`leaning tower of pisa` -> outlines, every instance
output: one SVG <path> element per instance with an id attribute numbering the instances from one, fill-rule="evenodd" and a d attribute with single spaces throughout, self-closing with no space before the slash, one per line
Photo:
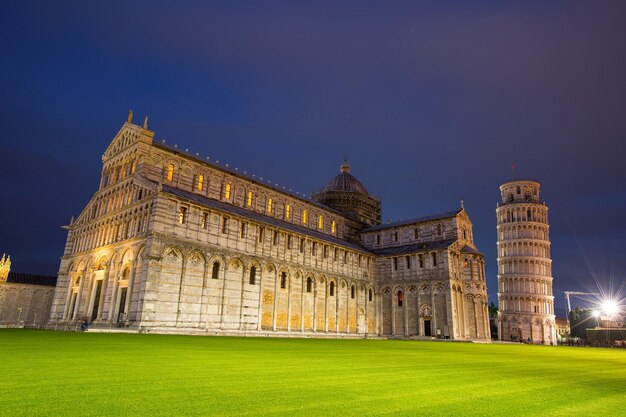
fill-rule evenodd
<path id="1" fill-rule="evenodd" d="M 513 180 L 500 185 L 501 202 L 497 207 L 498 287 L 498 327 L 499 339 L 503 341 L 529 341 L 533 343 L 556 344 L 554 305 L 553 299 L 548 216 L 548 208 L 539 198 L 540 184 L 533 180 Z"/>

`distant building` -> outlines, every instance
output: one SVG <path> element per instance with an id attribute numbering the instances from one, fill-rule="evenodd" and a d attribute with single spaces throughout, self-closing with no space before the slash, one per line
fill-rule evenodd
<path id="1" fill-rule="evenodd" d="M 563 318 L 555 318 L 555 328 L 556 334 L 558 339 L 565 339 L 568 337 L 569 333 L 568 323 L 567 319 Z"/>
<path id="2" fill-rule="evenodd" d="M 264 179 L 154 139 L 152 130 L 133 124 L 130 116 L 104 153 L 100 186 L 69 229 L 50 320 L 61 323 L 89 320 L 95 327 L 115 325 L 158 332 L 276 334 L 307 335 L 374 335 L 471 339 L 489 339 L 484 258 L 473 243 L 472 223 L 463 207 L 443 214 L 419 217 L 401 222 L 381 224 L 381 203 L 351 173 L 347 161 L 321 191 L 308 198 Z"/>
<path id="3" fill-rule="evenodd" d="M 56 277 L 11 272 L 11 259 L 4 255 L 0 260 L 0 325 L 40 325 L 48 322 L 56 283 Z"/>
<path id="4" fill-rule="evenodd" d="M 548 207 L 539 200 L 540 183 L 533 180 L 514 180 L 500 185 L 501 201 L 497 208 L 498 290 L 498 319 L 499 339 L 505 341 L 530 341 L 534 343 L 556 344 L 556 332 L 552 286 L 552 282 L 548 214 Z"/>

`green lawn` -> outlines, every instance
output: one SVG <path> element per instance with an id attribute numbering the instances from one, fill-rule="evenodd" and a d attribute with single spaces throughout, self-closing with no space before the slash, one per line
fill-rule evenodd
<path id="1" fill-rule="evenodd" d="M 226 415 L 339 415 L 402 415 L 577 416 L 626 415 L 626 350 L 513 345 L 375 340 L 337 340 L 215 337 L 73 333 L 0 329 L 0 414 L 10 416 L 32 415 L 71 416 L 119 415 L 133 416 Z"/>

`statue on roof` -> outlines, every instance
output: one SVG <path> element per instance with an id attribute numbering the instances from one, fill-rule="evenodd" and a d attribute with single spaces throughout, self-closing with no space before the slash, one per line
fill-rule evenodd
<path id="1" fill-rule="evenodd" d="M 132 110 L 129 110 L 127 122 L 130 123 L 132 123 L 133 114 Z"/>
<path id="2" fill-rule="evenodd" d="M 5 255 L 4 253 L 2 257 L 0 260 L 0 284 L 6 282 L 7 280 L 8 275 L 10 271 L 11 264 L 10 255 L 5 259 Z"/>

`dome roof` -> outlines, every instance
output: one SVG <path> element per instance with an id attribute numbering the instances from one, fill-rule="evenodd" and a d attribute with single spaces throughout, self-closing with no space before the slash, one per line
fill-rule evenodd
<path id="1" fill-rule="evenodd" d="M 358 192 L 369 196 L 368 192 L 360 181 L 350 174 L 350 167 L 346 160 L 340 167 L 340 173 L 327 183 L 322 192 L 334 191 L 349 192 Z"/>

